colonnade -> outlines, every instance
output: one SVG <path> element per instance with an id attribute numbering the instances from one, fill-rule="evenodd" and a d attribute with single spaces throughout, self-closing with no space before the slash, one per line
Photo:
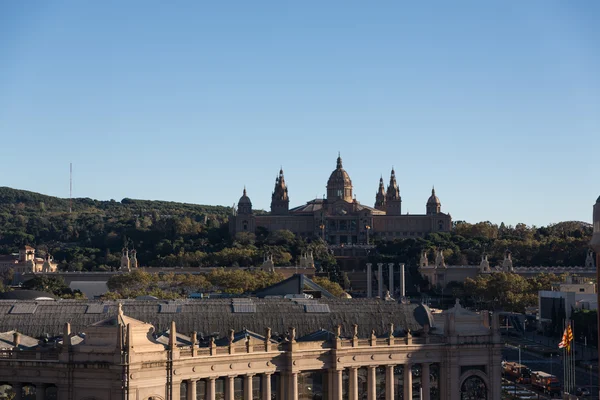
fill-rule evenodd
<path id="1" fill-rule="evenodd" d="M 272 393 L 276 393 L 276 398 L 280 399 L 299 400 L 298 377 L 303 372 L 291 372 L 282 374 L 277 374 L 281 380 L 277 386 L 272 388 L 272 373 L 250 374 L 238 376 L 213 377 L 198 379 L 190 379 L 182 381 L 181 385 L 185 387 L 185 391 L 174 390 L 173 400 L 271 400 Z M 367 368 L 367 400 L 377 400 L 382 393 L 377 393 L 377 367 L 385 367 L 385 400 L 394 400 L 399 398 L 399 394 L 395 393 L 396 389 L 394 368 L 398 365 L 386 365 L 384 366 L 353 366 L 342 369 L 330 369 L 327 374 L 328 378 L 327 384 L 322 387 L 325 398 L 332 400 L 359 400 L 359 385 L 358 372 L 360 368 Z M 421 400 L 431 400 L 430 363 L 420 363 L 421 371 Z M 413 399 L 413 364 L 403 364 L 403 399 Z M 241 397 L 235 390 L 235 378 L 243 378 L 243 389 Z M 206 382 L 205 393 L 197 393 L 197 382 L 202 380 Z M 253 385 L 255 376 L 260 376 L 260 389 L 255 391 Z M 217 392 L 216 380 L 223 380 L 224 384 L 221 391 Z M 348 384 L 344 385 L 344 373 L 348 376 Z M 308 372 L 319 372 L 317 371 L 304 371 Z"/>
<path id="2" fill-rule="evenodd" d="M 383 267 L 384 263 L 377 263 L 377 267 L 378 277 L 377 275 L 378 289 L 377 296 L 383 299 L 383 285 L 384 281 L 383 272 Z M 400 278 L 399 285 L 399 291 L 400 297 L 405 297 L 405 264 L 401 263 L 398 265 Z M 394 263 L 387 263 L 389 275 L 388 280 L 388 289 L 390 296 L 394 297 Z M 367 298 L 373 298 L 372 287 L 372 263 L 366 263 L 367 271 Z"/>

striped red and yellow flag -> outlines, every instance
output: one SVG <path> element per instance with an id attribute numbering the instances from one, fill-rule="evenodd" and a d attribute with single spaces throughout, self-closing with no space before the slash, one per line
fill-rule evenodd
<path id="1" fill-rule="evenodd" d="M 571 343 L 573 340 L 573 334 L 570 323 L 565 330 L 563 334 L 562 339 L 558 346 L 560 348 L 564 348 L 569 352 L 571 347 Z"/>

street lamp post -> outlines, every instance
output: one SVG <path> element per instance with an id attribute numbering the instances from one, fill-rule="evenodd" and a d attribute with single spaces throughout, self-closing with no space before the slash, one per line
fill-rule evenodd
<path id="1" fill-rule="evenodd" d="M 371 226 L 369 225 L 365 225 L 366 233 L 366 243 L 368 246 L 369 242 L 369 231 L 371 228 Z"/>

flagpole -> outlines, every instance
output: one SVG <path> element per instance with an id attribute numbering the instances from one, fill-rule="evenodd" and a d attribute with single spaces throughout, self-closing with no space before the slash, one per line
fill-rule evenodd
<path id="1" fill-rule="evenodd" d="M 572 359 L 572 384 L 574 390 L 576 387 L 576 375 L 575 371 L 576 365 L 576 358 L 575 345 L 576 347 L 575 339 L 574 324 L 572 320 L 571 319 L 571 323 L 572 339 L 573 337 L 572 344 L 572 352 L 573 350 Z"/>

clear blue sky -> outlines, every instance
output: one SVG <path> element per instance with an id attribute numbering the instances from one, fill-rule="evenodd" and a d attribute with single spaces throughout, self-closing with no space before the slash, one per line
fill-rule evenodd
<path id="1" fill-rule="evenodd" d="M 432 184 L 453 219 L 543 225 L 564 220 L 591 220 L 593 203 L 600 193 L 600 2 L 595 0 L 561 1 L 433 1 L 429 2 L 299 1 L 188 1 L 127 1 L 0 1 L 0 185 L 67 197 L 69 192 L 69 161 L 74 163 L 74 196 L 119 200 L 125 197 L 230 205 L 239 199 L 244 184 L 256 208 L 268 209 L 276 173 L 283 164 L 293 207 L 322 194 L 339 150 L 360 202 L 372 206 L 381 173 L 387 183 L 392 165 L 396 168 L 405 212 L 423 213 Z"/>

